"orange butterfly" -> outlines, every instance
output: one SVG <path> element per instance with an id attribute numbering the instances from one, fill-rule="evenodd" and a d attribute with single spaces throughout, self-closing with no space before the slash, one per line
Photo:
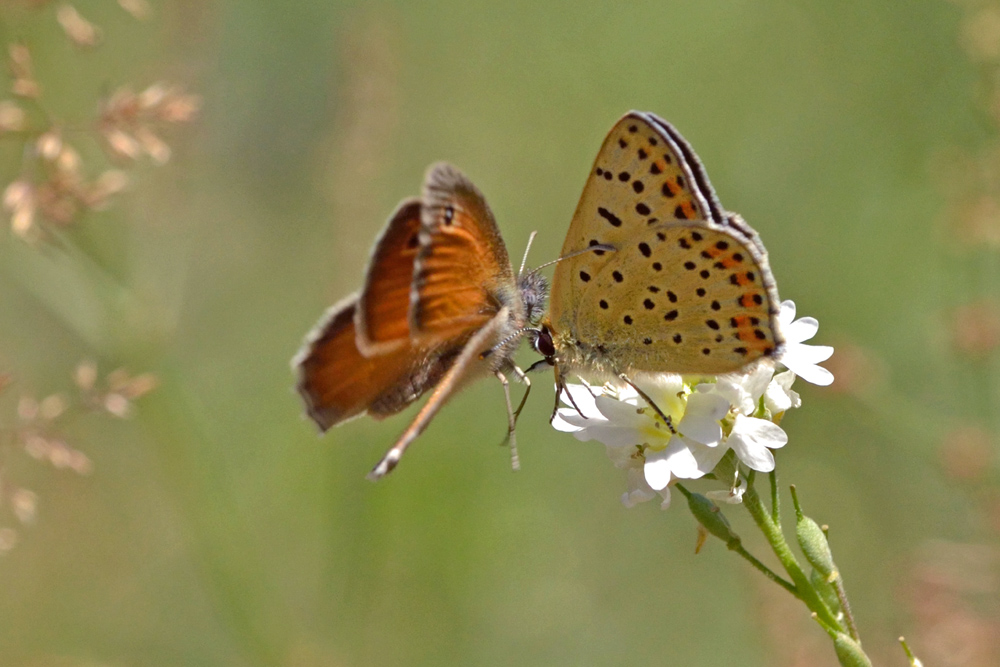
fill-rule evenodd
<path id="1" fill-rule="evenodd" d="M 332 307 L 314 329 L 293 361 L 307 412 L 322 431 L 364 412 L 379 420 L 402 410 L 431 388 L 431 397 L 393 446 L 369 474 L 371 480 L 382 477 L 396 466 L 406 448 L 422 433 L 439 409 L 458 389 L 491 373 L 503 384 L 508 415 L 508 432 L 515 470 L 517 466 L 514 426 L 528 390 L 516 411 L 512 409 L 506 372 L 513 372 L 530 387 L 530 382 L 511 359 L 522 337 L 538 323 L 548 292 L 547 281 L 535 271 L 515 274 L 492 213 L 480 191 L 454 167 L 441 163 L 430 166 L 425 178 L 422 197 L 402 201 L 375 243 L 362 290 Z"/>

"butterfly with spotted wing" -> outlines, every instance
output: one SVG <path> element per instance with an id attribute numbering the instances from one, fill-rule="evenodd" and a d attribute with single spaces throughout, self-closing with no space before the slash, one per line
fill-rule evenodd
<path id="1" fill-rule="evenodd" d="M 558 400 L 569 374 L 631 385 L 656 408 L 632 379 L 633 374 L 666 372 L 713 375 L 738 371 L 760 359 L 778 356 L 785 344 L 777 319 L 780 303 L 765 251 L 756 232 L 737 214 L 724 211 L 694 150 L 669 123 L 650 113 L 632 111 L 621 118 L 607 135 L 594 163 L 561 250 L 567 260 L 558 264 L 553 278 L 550 311 L 533 345 L 555 369 Z M 578 252 L 591 246 L 593 252 Z"/>
<path id="2" fill-rule="evenodd" d="M 491 210 L 479 190 L 453 166 L 438 162 L 427 170 L 421 199 L 407 199 L 398 206 L 374 246 L 362 290 L 332 307 L 309 335 L 293 362 L 306 411 L 322 431 L 365 412 L 377 420 L 399 412 L 431 389 L 431 396 L 403 434 L 369 474 L 370 479 L 379 479 L 396 466 L 406 448 L 421 434 L 441 407 L 458 390 L 479 378 L 494 374 L 503 384 L 508 416 L 508 435 L 515 469 L 517 464 L 514 428 L 521 407 L 513 411 L 506 372 L 512 372 L 530 386 L 524 373 L 511 360 L 522 337 L 538 323 L 548 293 L 547 281 L 535 271 L 515 274 Z"/>

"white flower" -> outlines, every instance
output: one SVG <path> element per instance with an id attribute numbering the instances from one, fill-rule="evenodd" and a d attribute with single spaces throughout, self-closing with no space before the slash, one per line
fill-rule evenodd
<path id="1" fill-rule="evenodd" d="M 787 435 L 779 426 L 768 420 L 737 414 L 735 420 L 732 431 L 726 441 L 726 445 L 731 448 L 740 460 L 751 469 L 763 472 L 771 472 L 774 468 L 774 458 L 770 449 L 783 447 L 787 442 Z"/>
<path id="2" fill-rule="evenodd" d="M 720 421 L 729 411 L 729 404 L 723 397 L 703 392 L 692 393 L 679 375 L 663 374 L 643 383 L 643 389 L 674 424 L 674 433 L 632 387 L 619 388 L 604 387 L 596 397 L 589 386 L 572 384 L 566 386 L 567 396 L 561 397 L 565 406 L 558 410 L 552 425 L 558 430 L 571 433 L 580 441 L 598 440 L 606 444 L 609 457 L 617 467 L 627 469 L 629 489 L 622 499 L 626 507 L 651 499 L 658 493 L 663 497 L 663 508 L 669 506 L 670 499 L 668 485 L 676 479 L 697 479 L 711 472 L 727 450 L 719 446 L 724 433 Z"/>
<path id="3" fill-rule="evenodd" d="M 714 490 L 706 492 L 704 495 L 713 501 L 731 504 L 738 504 L 742 503 L 743 496 L 748 487 L 746 479 L 741 478 L 737 485 L 727 490 Z"/>
<path id="4" fill-rule="evenodd" d="M 829 346 L 806 345 L 802 342 L 811 339 L 818 331 L 818 321 L 814 318 L 808 316 L 795 321 L 796 308 L 794 302 L 789 300 L 782 302 L 778 319 L 786 340 L 786 346 L 778 361 L 806 381 L 821 386 L 830 385 L 835 378 L 831 372 L 817 364 L 830 358 L 834 350 Z"/>
<path id="5" fill-rule="evenodd" d="M 628 490 L 622 495 L 621 500 L 625 507 L 631 508 L 643 502 L 651 500 L 659 493 L 662 498 L 661 505 L 661 509 L 668 509 L 670 505 L 671 493 L 669 488 L 665 488 L 658 492 L 655 491 L 646 483 L 643 471 L 639 466 L 628 468 L 627 475 L 627 480 Z"/>
<path id="6" fill-rule="evenodd" d="M 735 411 L 746 415 L 753 415 L 757 410 L 760 398 L 765 392 L 773 377 L 773 368 L 765 363 L 758 363 L 747 372 L 738 374 L 729 374 L 717 377 L 717 383 L 702 385 L 707 390 L 713 390 L 728 400 Z"/>
<path id="7" fill-rule="evenodd" d="M 774 376 L 764 392 L 764 405 L 771 414 L 776 415 L 784 412 L 791 408 L 797 408 L 801 406 L 801 400 L 799 394 L 790 388 L 796 377 L 794 372 L 789 370 Z"/>
<path id="8" fill-rule="evenodd" d="M 706 492 L 708 497 L 721 502 L 740 503 L 747 486 L 743 474 L 747 468 L 768 473 L 776 467 L 772 451 L 786 445 L 789 437 L 775 421 L 784 411 L 801 406 L 800 396 L 791 388 L 797 375 L 822 386 L 834 381 L 831 373 L 815 364 L 832 356 L 832 347 L 802 345 L 818 331 L 818 323 L 812 317 L 794 321 L 795 304 L 788 300 L 782 303 L 779 321 L 788 344 L 779 361 L 790 370 L 776 374 L 773 361 L 761 360 L 743 372 L 708 378 L 702 376 L 686 378 L 675 374 L 643 374 L 638 380 L 640 388 L 670 421 L 669 426 L 632 386 L 596 388 L 580 384 L 567 385 L 552 424 L 558 430 L 571 433 L 580 441 L 597 440 L 605 444 L 609 458 L 627 473 L 627 489 L 621 500 L 628 508 L 661 495 L 663 509 L 670 505 L 670 487 L 679 480 L 698 479 L 712 472 L 730 449 L 743 466 L 738 466 L 729 489 Z"/>
<path id="9" fill-rule="evenodd" d="M 728 400 L 731 404 L 732 422 L 731 430 L 721 449 L 732 449 L 739 459 L 749 468 L 763 472 L 769 472 L 774 469 L 774 458 L 769 450 L 782 447 L 787 443 L 787 435 L 776 423 L 755 416 L 759 411 L 760 400 L 769 390 L 776 400 L 786 399 L 790 405 L 793 401 L 785 388 L 786 381 L 789 387 L 795 376 L 789 372 L 787 379 L 781 374 L 772 379 L 773 369 L 769 364 L 760 363 L 745 373 L 720 376 L 715 384 L 702 385 L 698 388 L 709 391 L 713 389 Z"/>

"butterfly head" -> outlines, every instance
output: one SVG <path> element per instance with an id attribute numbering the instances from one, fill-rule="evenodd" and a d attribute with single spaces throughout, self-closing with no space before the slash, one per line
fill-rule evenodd
<path id="1" fill-rule="evenodd" d="M 518 279 L 518 288 L 524 308 L 526 324 L 531 327 L 537 326 L 546 307 L 549 293 L 549 284 L 547 279 L 542 275 L 534 271 L 529 271 L 521 275 Z"/>

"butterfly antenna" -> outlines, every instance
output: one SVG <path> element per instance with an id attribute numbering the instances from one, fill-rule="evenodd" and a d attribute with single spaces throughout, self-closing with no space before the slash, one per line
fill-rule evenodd
<path id="1" fill-rule="evenodd" d="M 535 273 L 544 268 L 562 261 L 590 252 L 603 251 L 608 251 L 612 252 L 618 249 L 613 246 L 605 244 L 595 244 L 584 249 L 576 251 L 543 264 L 533 269 L 530 273 Z"/>
<path id="2" fill-rule="evenodd" d="M 537 234 L 537 231 L 532 231 L 529 236 L 528 240 L 520 268 L 518 273 L 518 277 L 523 275 L 529 251 L 534 240 Z"/>
<path id="3" fill-rule="evenodd" d="M 539 330 L 532 327 L 522 327 L 494 345 L 491 348 L 480 354 L 480 360 L 484 359 L 488 357 L 496 350 L 502 347 L 511 341 L 517 338 L 527 331 L 537 331 Z"/>

